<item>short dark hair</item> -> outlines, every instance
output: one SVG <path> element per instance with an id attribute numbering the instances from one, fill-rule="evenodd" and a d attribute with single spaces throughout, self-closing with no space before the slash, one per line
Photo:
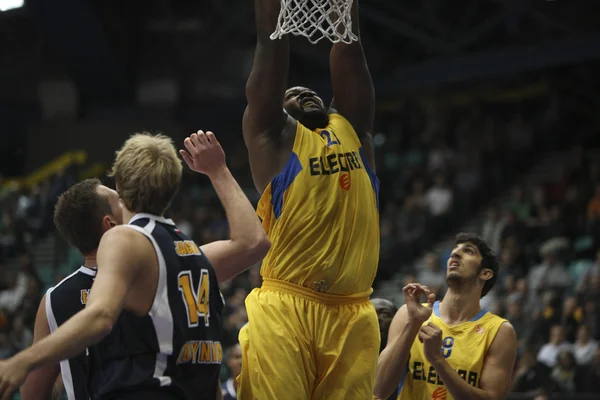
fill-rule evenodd
<path id="1" fill-rule="evenodd" d="M 113 214 L 107 197 L 97 193 L 97 187 L 102 184 L 99 179 L 95 179 L 87 179 L 76 184 L 71 187 L 59 197 L 54 210 L 54 224 L 63 237 L 73 246 L 77 248 L 82 254 L 88 254 L 97 250 L 103 233 L 101 225 L 104 216 Z"/>
<path id="2" fill-rule="evenodd" d="M 485 241 L 478 235 L 470 233 L 459 233 L 455 238 L 455 246 L 464 243 L 470 243 L 476 246 L 482 256 L 481 268 L 489 269 L 493 271 L 493 277 L 486 281 L 482 290 L 481 297 L 484 297 L 494 286 L 497 280 L 499 269 L 499 262 L 495 253 Z"/>

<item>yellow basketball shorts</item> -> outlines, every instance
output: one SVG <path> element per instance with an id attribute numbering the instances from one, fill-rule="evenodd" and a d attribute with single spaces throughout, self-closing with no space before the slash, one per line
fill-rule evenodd
<path id="1" fill-rule="evenodd" d="M 265 279 L 261 288 L 253 290 L 246 299 L 246 305 L 249 323 L 240 330 L 239 339 L 242 351 L 242 371 L 238 379 L 238 400 L 306 400 L 310 399 L 343 400 L 372 400 L 373 391 L 380 341 L 380 336 L 377 315 L 366 293 L 358 296 L 346 297 L 323 294 L 287 282 Z"/>

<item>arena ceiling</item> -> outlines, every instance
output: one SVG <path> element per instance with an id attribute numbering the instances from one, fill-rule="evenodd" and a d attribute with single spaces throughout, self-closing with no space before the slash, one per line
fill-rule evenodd
<path id="1" fill-rule="evenodd" d="M 254 43 L 253 2 L 248 0 L 67 0 L 56 3 L 42 0 L 27 0 L 25 8 L 0 14 L 0 57 L 4 60 L 0 68 L 0 83 L 6 88 L 1 99 L 17 101 L 27 97 L 22 91 L 32 91 L 39 80 L 57 76 L 67 76 L 75 82 L 84 98 L 108 102 L 127 101 L 136 83 L 149 79 L 172 79 L 178 83 L 184 99 L 206 96 L 238 97 L 243 95 L 243 85 L 250 68 Z M 569 64 L 600 58 L 600 26 L 595 18 L 598 8 L 594 0 L 569 1 L 523 0 L 362 0 L 361 5 L 361 30 L 372 73 L 381 88 L 392 90 L 406 86 L 450 82 Z M 301 38 L 292 41 L 292 80 L 317 85 L 328 80 L 328 43 L 313 46 Z"/>

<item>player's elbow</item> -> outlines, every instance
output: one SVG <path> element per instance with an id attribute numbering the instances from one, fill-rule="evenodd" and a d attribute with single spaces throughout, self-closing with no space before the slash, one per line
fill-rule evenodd
<path id="1" fill-rule="evenodd" d="M 93 332 L 92 334 L 94 342 L 99 341 L 108 335 L 112 331 L 116 318 L 107 310 L 103 309 L 97 306 L 93 311 L 92 320 Z"/>
<path id="2" fill-rule="evenodd" d="M 271 247 L 271 243 L 263 230 L 262 234 L 258 235 L 255 239 L 246 245 L 246 256 L 248 261 L 252 264 L 256 263 L 262 260 L 267 254 Z"/>
<path id="3" fill-rule="evenodd" d="M 388 399 L 392 394 L 394 390 L 392 387 L 390 390 L 390 388 L 383 385 L 378 384 L 378 383 L 377 379 L 374 386 L 374 396 L 379 399 Z"/>

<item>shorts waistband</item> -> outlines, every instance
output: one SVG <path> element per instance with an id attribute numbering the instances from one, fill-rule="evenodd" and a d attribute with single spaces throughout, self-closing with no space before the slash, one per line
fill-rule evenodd
<path id="1" fill-rule="evenodd" d="M 328 305 L 338 305 L 355 304 L 369 301 L 372 290 L 371 288 L 367 291 L 349 295 L 338 295 L 319 292 L 303 286 L 298 285 L 285 281 L 267 278 L 263 278 L 262 289 L 274 290 L 293 294 L 305 298 L 305 299 Z"/>

